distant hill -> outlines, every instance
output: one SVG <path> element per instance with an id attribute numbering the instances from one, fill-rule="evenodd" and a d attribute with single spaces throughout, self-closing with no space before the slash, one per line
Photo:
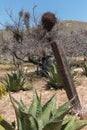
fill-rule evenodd
<path id="1" fill-rule="evenodd" d="M 87 30 L 87 22 L 75 21 L 69 20 L 65 20 L 60 22 L 60 26 L 63 26 L 64 30 L 68 30 L 71 31 L 74 30 L 72 31 L 77 30 L 75 31 L 80 30 Z"/>
<path id="2" fill-rule="evenodd" d="M 66 20 L 62 22 L 65 23 L 67 28 L 72 29 L 83 29 L 87 30 L 87 22 L 75 21 L 70 20 Z"/>
<path id="3" fill-rule="evenodd" d="M 84 53 L 87 57 L 87 22 L 74 21 L 70 20 L 65 20 L 67 21 L 61 21 L 58 27 L 59 28 L 58 31 L 59 31 L 58 34 L 58 39 L 62 40 L 64 44 L 64 46 L 66 50 L 67 55 L 69 56 L 73 56 L 84 55 Z"/>

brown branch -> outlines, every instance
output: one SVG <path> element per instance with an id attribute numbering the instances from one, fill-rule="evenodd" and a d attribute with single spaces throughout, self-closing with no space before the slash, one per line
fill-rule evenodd
<path id="1" fill-rule="evenodd" d="M 24 59 L 17 56 L 16 52 L 12 52 L 12 55 L 16 57 L 15 58 L 24 62 L 30 62 L 28 60 L 24 60 Z"/>

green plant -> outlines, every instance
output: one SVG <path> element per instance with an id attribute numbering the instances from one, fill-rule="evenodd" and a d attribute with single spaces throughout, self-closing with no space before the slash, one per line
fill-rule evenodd
<path id="1" fill-rule="evenodd" d="M 0 87 L 0 97 L 1 99 L 2 95 L 5 95 L 6 93 L 6 89 L 2 84 Z"/>
<path id="2" fill-rule="evenodd" d="M 82 120 L 76 121 L 75 118 L 76 120 L 75 116 L 71 116 L 67 118 L 63 121 L 61 130 L 78 130 L 82 129 L 86 124 L 87 126 L 87 120 Z"/>
<path id="3" fill-rule="evenodd" d="M 84 61 L 83 65 L 82 66 L 83 72 L 87 77 L 87 62 Z"/>
<path id="4" fill-rule="evenodd" d="M 24 76 L 22 71 L 19 70 L 15 72 L 11 72 L 11 74 L 6 74 L 4 80 L 4 82 L 3 83 L 7 90 L 8 91 L 16 92 L 20 90 L 23 90 L 23 87 L 25 83 L 25 76 Z"/>
<path id="5" fill-rule="evenodd" d="M 86 124 L 87 126 L 87 120 L 79 121 L 75 121 L 75 117 L 71 116 L 71 117 L 64 118 L 65 116 L 69 111 L 72 107 L 72 105 L 70 108 L 70 105 L 72 101 L 67 102 L 62 105 L 57 109 L 56 108 L 56 104 L 55 95 L 52 96 L 50 100 L 46 101 L 48 102 L 42 106 L 41 101 L 41 95 L 40 98 L 35 90 L 34 95 L 34 97 L 30 107 L 26 107 L 22 101 L 19 102 L 16 100 L 9 94 L 10 95 L 10 99 L 13 105 L 16 115 L 17 120 L 17 124 L 18 130 L 77 130 L 77 129 L 79 130 L 85 126 Z M 14 130 L 10 124 L 5 120 L 2 117 L 0 120 L 0 127 L 4 127 L 3 128 L 2 130 Z M 7 129 L 6 127 L 7 124 Z"/>
<path id="6" fill-rule="evenodd" d="M 11 123 L 10 123 L 2 117 L 0 115 L 0 130 L 14 130 L 12 127 Z"/>
<path id="7" fill-rule="evenodd" d="M 47 75 L 49 82 L 48 80 L 48 85 L 49 85 L 55 88 L 62 88 L 63 87 L 63 83 L 61 78 L 60 73 L 58 69 L 58 67 L 56 63 L 53 63 L 50 70 L 48 72 L 47 70 Z"/>
<path id="8" fill-rule="evenodd" d="M 36 65 L 38 64 L 39 58 L 37 55 L 32 54 L 28 54 L 28 61 Z"/>

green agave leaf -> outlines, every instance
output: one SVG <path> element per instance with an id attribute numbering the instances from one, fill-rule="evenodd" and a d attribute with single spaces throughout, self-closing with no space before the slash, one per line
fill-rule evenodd
<path id="1" fill-rule="evenodd" d="M 35 130 L 39 130 L 39 125 L 37 119 L 31 114 L 25 112 L 21 110 L 19 110 L 19 112 L 21 116 L 19 118 L 19 122 L 20 120 L 19 125 L 19 130 Z M 21 126 L 21 129 L 20 128 Z"/>
<path id="2" fill-rule="evenodd" d="M 58 68 L 56 64 L 53 64 L 53 69 L 54 73 L 57 73 L 57 70 Z"/>
<path id="3" fill-rule="evenodd" d="M 57 68 L 56 64 L 53 63 L 50 70 L 52 73 L 56 73 L 57 72 Z"/>
<path id="4" fill-rule="evenodd" d="M 72 105 L 70 108 L 71 102 L 73 100 L 69 101 L 65 103 L 58 108 L 55 113 L 54 119 L 55 121 L 62 120 L 63 120 L 64 117 L 72 107 Z"/>
<path id="5" fill-rule="evenodd" d="M 20 103 L 16 101 L 13 97 L 12 98 L 10 94 L 10 98 L 12 103 L 15 110 L 16 117 L 17 121 L 17 125 L 19 130 L 40 130 L 38 129 L 39 127 L 38 122 L 37 121 L 33 115 L 28 113 L 28 110 L 27 112 L 25 108 L 24 110 L 24 106 L 23 103 Z M 14 101 L 18 106 L 18 108 L 15 106 Z"/>
<path id="6" fill-rule="evenodd" d="M 59 74 L 58 73 L 54 75 L 55 82 L 59 87 L 64 85 L 63 84 L 63 83 Z"/>
<path id="7" fill-rule="evenodd" d="M 38 117 L 42 115 L 42 111 L 41 98 L 39 98 L 37 93 L 35 89 L 34 94 L 34 96 L 33 101 L 29 109 L 29 113 L 30 113 L 38 118 Z"/>
<path id="8" fill-rule="evenodd" d="M 22 100 L 20 100 L 20 104 L 22 108 L 26 109 L 27 112 L 28 110 L 28 109 L 25 104 L 24 104 Z"/>
<path id="9" fill-rule="evenodd" d="M 61 130 L 61 127 L 62 121 L 57 121 L 59 122 L 51 122 L 46 125 L 42 130 Z"/>
<path id="10" fill-rule="evenodd" d="M 14 130 L 11 125 L 10 123 L 0 116 L 0 125 L 1 129 L 0 130 Z"/>
<path id="11" fill-rule="evenodd" d="M 71 116 L 67 118 L 66 118 L 63 120 L 61 130 L 65 130 L 66 127 L 68 123 L 72 120 L 72 116 Z"/>
<path id="12" fill-rule="evenodd" d="M 14 101 L 13 103 L 14 98 L 12 97 L 10 93 L 9 94 L 10 99 L 15 111 L 17 121 L 17 125 L 19 130 L 22 130 L 22 126 L 20 118 L 21 116 L 18 108 L 16 107 Z"/>
<path id="13" fill-rule="evenodd" d="M 50 80 L 52 78 L 52 74 L 51 71 L 47 71 L 48 77 Z"/>
<path id="14" fill-rule="evenodd" d="M 73 123 L 75 130 L 79 130 L 82 129 L 83 127 L 87 125 L 87 120 L 81 120 L 82 121 L 74 122 L 74 124 Z M 73 127 L 73 126 L 72 127 Z"/>
<path id="15" fill-rule="evenodd" d="M 83 127 L 87 125 L 87 120 L 85 120 L 75 121 L 75 116 L 71 117 L 71 119 L 68 123 L 65 129 L 63 130 L 79 130 L 83 128 Z"/>
<path id="16" fill-rule="evenodd" d="M 0 130 L 5 130 L 5 128 L 0 125 Z"/>
<path id="17" fill-rule="evenodd" d="M 22 101 L 19 102 L 16 99 L 11 96 L 11 94 L 9 94 L 10 95 L 11 100 L 13 103 L 15 102 L 19 108 L 20 109 L 26 111 L 28 110 L 27 108 Z M 14 101 L 14 102 L 13 101 Z"/>
<path id="18" fill-rule="evenodd" d="M 61 75 L 59 71 L 58 66 L 56 64 L 52 64 L 52 65 L 51 69 L 47 72 L 49 80 L 49 83 L 53 86 L 54 86 L 58 87 L 63 86 L 63 81 L 62 83 Z"/>
<path id="19" fill-rule="evenodd" d="M 43 122 L 43 126 L 44 126 L 48 123 L 50 119 L 52 114 L 55 107 L 54 108 L 55 102 L 55 95 L 53 95 L 51 99 L 43 106 L 42 110 L 42 114 L 41 118 Z"/>

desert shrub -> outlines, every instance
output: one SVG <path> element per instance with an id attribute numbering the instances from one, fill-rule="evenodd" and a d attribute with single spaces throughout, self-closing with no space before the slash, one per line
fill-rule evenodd
<path id="1" fill-rule="evenodd" d="M 17 129 L 20 130 L 78 130 L 76 129 L 80 130 L 82 128 L 86 125 L 87 125 L 87 120 L 83 120 L 77 121 L 75 120 L 75 116 L 65 117 L 67 113 L 71 110 L 72 106 L 70 106 L 70 105 L 72 101 L 67 102 L 62 105 L 58 108 L 56 108 L 56 104 L 55 95 L 53 95 L 42 107 L 41 102 L 41 95 L 40 98 L 35 90 L 34 95 L 34 97 L 30 107 L 26 107 L 22 101 L 19 102 L 16 100 L 10 95 L 10 99 L 13 105 L 15 112 L 17 120 Z M 4 119 L 1 116 L 0 118 L 0 128 L 2 128 L 2 130 L 14 130 L 10 124 Z"/>

